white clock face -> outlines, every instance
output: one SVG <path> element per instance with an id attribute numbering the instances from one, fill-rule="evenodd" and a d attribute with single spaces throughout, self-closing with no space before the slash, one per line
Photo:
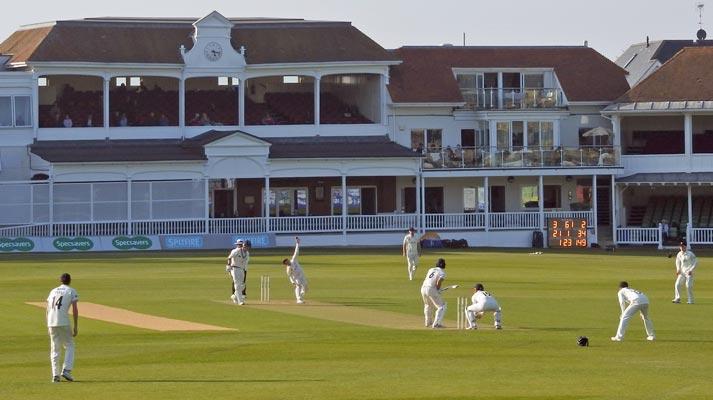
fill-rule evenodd
<path id="1" fill-rule="evenodd" d="M 210 61 L 216 61 L 220 59 L 222 55 L 223 50 L 219 43 L 215 42 L 210 42 L 205 46 L 204 50 L 204 54 L 206 58 Z"/>

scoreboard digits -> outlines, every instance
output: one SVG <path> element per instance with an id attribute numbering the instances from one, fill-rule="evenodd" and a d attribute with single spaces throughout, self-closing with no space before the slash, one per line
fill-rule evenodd
<path id="1" fill-rule="evenodd" d="M 569 218 L 563 219 L 550 219 L 548 225 L 548 245 L 552 248 L 586 248 L 588 244 L 587 219 Z"/>

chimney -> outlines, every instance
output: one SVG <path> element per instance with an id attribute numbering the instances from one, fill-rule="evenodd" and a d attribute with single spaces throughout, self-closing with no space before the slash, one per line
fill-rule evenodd
<path id="1" fill-rule="evenodd" d="M 650 45 L 650 42 L 648 34 L 646 37 L 646 47 L 647 49 Z"/>
<path id="2" fill-rule="evenodd" d="M 583 45 L 585 46 L 583 47 L 588 47 L 588 40 L 585 40 Z"/>

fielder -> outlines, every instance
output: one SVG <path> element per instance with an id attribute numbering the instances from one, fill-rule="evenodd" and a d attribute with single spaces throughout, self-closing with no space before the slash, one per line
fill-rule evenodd
<path id="1" fill-rule="evenodd" d="M 675 294 L 672 303 L 680 303 L 680 288 L 684 282 L 687 290 L 687 304 L 694 304 L 694 297 L 693 292 L 694 278 L 693 273 L 697 265 L 697 258 L 692 251 L 688 250 L 685 242 L 680 242 L 680 250 L 676 257 L 675 268 L 676 266 L 676 279 L 674 289 Z"/>
<path id="2" fill-rule="evenodd" d="M 413 280 L 414 275 L 418 265 L 419 257 L 421 250 L 420 240 L 415 236 L 416 228 L 410 227 L 407 234 L 404 238 L 402 246 L 402 256 L 406 257 L 407 261 L 407 269 L 409 277 L 409 280 Z"/>
<path id="3" fill-rule="evenodd" d="M 441 295 L 440 291 L 442 283 L 446 277 L 446 261 L 440 257 L 437 261 L 436 266 L 428 270 L 421 288 L 421 293 L 424 304 L 425 327 L 443 328 L 442 322 L 447 306 Z M 435 313 L 431 311 L 435 307 Z"/>
<path id="4" fill-rule="evenodd" d="M 283 259 L 282 263 L 286 268 L 286 273 L 290 282 L 293 286 L 297 304 L 304 304 L 304 296 L 308 289 L 307 280 L 304 274 L 303 270 L 298 261 L 299 249 L 300 241 L 299 237 L 295 237 L 295 248 L 294 253 L 291 259 Z"/>
<path id="5" fill-rule="evenodd" d="M 610 339 L 613 341 L 622 341 L 624 337 L 629 321 L 638 310 L 643 321 L 647 335 L 647 340 L 651 341 L 655 340 L 655 334 L 652 321 L 648 318 L 648 311 L 649 301 L 646 295 L 637 290 L 629 288 L 627 281 L 621 281 L 619 287 L 618 298 L 620 306 L 622 312 L 619 325 L 615 336 Z"/>
<path id="6" fill-rule="evenodd" d="M 241 238 L 235 241 L 236 248 L 231 251 L 227 259 L 226 271 L 231 275 L 233 282 L 233 288 L 234 292 L 230 298 L 235 304 L 244 305 L 245 297 L 245 282 L 249 259 L 249 252 L 244 247 L 244 242 Z"/>
<path id="7" fill-rule="evenodd" d="M 47 309 L 46 314 L 48 330 L 51 341 L 51 348 L 50 357 L 53 377 L 51 382 L 60 382 L 59 358 L 62 346 L 65 350 L 65 356 L 61 374 L 67 381 L 75 381 L 71 373 L 74 362 L 74 338 L 78 333 L 78 310 L 77 306 L 78 296 L 77 292 L 69 286 L 71 282 L 71 276 L 67 273 L 63 273 L 60 278 L 62 285 L 53 289 L 49 294 L 47 301 Z M 74 326 L 72 330 L 70 327 L 70 322 L 68 313 L 70 305 L 72 305 Z"/>
<path id="8" fill-rule="evenodd" d="M 501 309 L 496 299 L 488 292 L 484 290 L 484 287 L 480 282 L 474 286 L 474 293 L 471 299 L 472 301 L 472 305 L 468 306 L 465 311 L 465 315 L 468 322 L 468 326 L 467 329 L 473 330 L 477 329 L 476 320 L 482 318 L 485 312 L 493 312 L 494 320 L 494 325 L 496 329 L 502 329 L 501 322 Z"/>

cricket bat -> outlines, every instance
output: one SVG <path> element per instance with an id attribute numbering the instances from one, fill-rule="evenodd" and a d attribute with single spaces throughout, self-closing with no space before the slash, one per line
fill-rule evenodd
<path id="1" fill-rule="evenodd" d="M 454 289 L 459 287 L 459 285 L 455 284 L 456 285 L 452 285 L 444 287 L 439 290 L 439 292 L 443 292 L 450 289 Z"/>

